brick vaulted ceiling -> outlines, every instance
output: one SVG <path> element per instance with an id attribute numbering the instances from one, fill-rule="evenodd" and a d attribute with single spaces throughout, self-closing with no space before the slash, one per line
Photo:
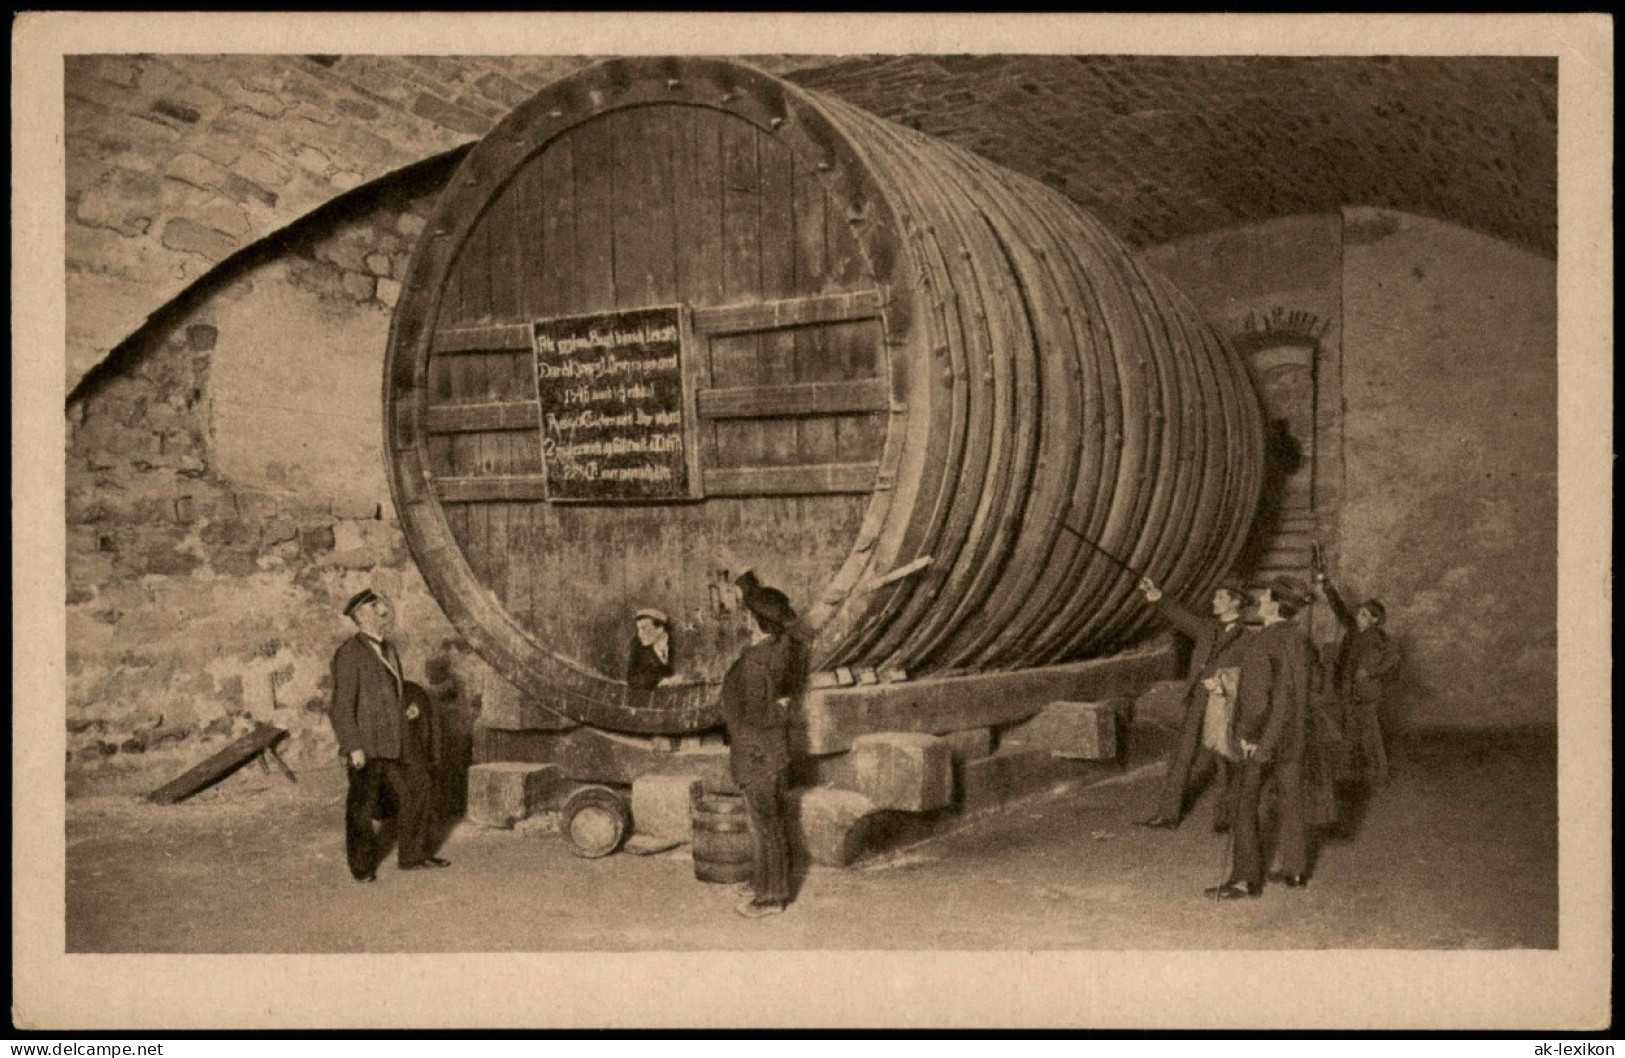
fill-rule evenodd
<path id="1" fill-rule="evenodd" d="M 1100 56 L 915 56 L 854 59 L 789 74 L 792 80 L 958 144 L 1063 190 L 1138 248 L 1263 217 L 1331 211 L 1345 205 L 1385 206 L 1451 221 L 1552 255 L 1556 245 L 1556 61 L 1537 58 L 1325 58 Z"/>
<path id="2" fill-rule="evenodd" d="M 1553 254 L 1556 242 L 1556 62 L 1537 58 L 1200 58 L 1140 56 L 753 56 L 749 61 L 884 116 L 952 141 L 1063 190 L 1137 248 L 1260 218 L 1372 205 L 1431 215 Z M 590 60 L 564 57 L 228 56 L 72 56 L 66 69 L 68 387 L 159 309 L 229 255 L 273 234 L 347 190 L 473 141 L 530 92 Z"/>

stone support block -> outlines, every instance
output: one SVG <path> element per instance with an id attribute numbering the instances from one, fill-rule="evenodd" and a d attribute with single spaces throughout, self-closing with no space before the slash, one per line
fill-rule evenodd
<path id="1" fill-rule="evenodd" d="M 834 784 L 864 795 L 876 808 L 915 812 L 929 811 L 950 804 L 953 792 L 953 763 L 948 743 L 936 736 L 907 733 L 880 733 L 858 737 L 854 742 L 851 751 L 831 762 Z"/>
<path id="2" fill-rule="evenodd" d="M 650 774 L 638 777 L 632 782 L 631 804 L 634 832 L 655 837 L 687 841 L 691 840 L 691 803 L 703 784 L 699 776 Z"/>
<path id="3" fill-rule="evenodd" d="M 1099 702 L 1058 701 L 1047 704 L 1038 715 L 1011 728 L 1001 735 L 1001 745 L 1048 749 L 1059 756 L 1087 760 L 1115 759 L 1118 751 L 1118 720 L 1130 707 L 1130 699 L 1112 699 Z"/>
<path id="4" fill-rule="evenodd" d="M 791 838 L 795 855 L 822 866 L 847 866 L 864 851 L 868 833 L 878 810 L 869 799 L 860 794 L 849 791 L 819 787 L 790 791 Z"/>
<path id="5" fill-rule="evenodd" d="M 1186 683 L 1182 680 L 1165 680 L 1154 684 L 1138 697 L 1133 714 L 1133 722 L 1140 724 L 1154 724 L 1176 728 L 1182 723 L 1186 704 Z"/>
<path id="6" fill-rule="evenodd" d="M 993 752 L 994 743 L 993 730 L 989 726 L 954 732 L 939 737 L 947 744 L 951 756 L 956 763 L 986 757 Z"/>
<path id="7" fill-rule="evenodd" d="M 978 812 L 998 808 L 1018 799 L 1053 789 L 1086 777 L 1091 764 L 1058 757 L 1046 749 L 1023 747 L 1002 748 L 991 756 L 965 763 L 961 770 L 960 809 L 965 812 Z"/>
<path id="8" fill-rule="evenodd" d="M 504 762 L 474 765 L 468 771 L 467 817 L 473 822 L 488 827 L 509 828 L 543 806 L 555 787 L 565 781 L 561 769 L 555 765 Z"/>

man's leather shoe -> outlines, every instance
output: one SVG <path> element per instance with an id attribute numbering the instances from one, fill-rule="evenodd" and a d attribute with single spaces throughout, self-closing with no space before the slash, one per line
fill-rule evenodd
<path id="1" fill-rule="evenodd" d="M 768 901 L 756 899 L 750 899 L 736 904 L 734 910 L 743 917 L 752 918 L 759 918 L 785 912 L 785 903 L 781 901 Z"/>
<path id="2" fill-rule="evenodd" d="M 1290 888 L 1305 888 L 1308 880 L 1306 874 L 1287 874 L 1283 872 L 1272 872 L 1269 876 L 1270 880 L 1283 883 Z"/>
<path id="3" fill-rule="evenodd" d="M 400 870 L 414 870 L 428 868 L 443 868 L 451 866 L 450 861 L 436 857 L 429 857 L 420 862 L 412 864 L 404 864 L 400 865 Z"/>
<path id="4" fill-rule="evenodd" d="M 1244 882 L 1228 882 L 1221 886 L 1211 887 L 1204 890 L 1204 895 L 1219 900 L 1236 900 L 1246 898 L 1258 898 L 1261 894 L 1263 887 Z"/>
<path id="5" fill-rule="evenodd" d="M 1158 815 L 1147 819 L 1134 821 L 1136 826 L 1158 829 L 1174 829 L 1178 827 L 1179 820 Z"/>
<path id="6" fill-rule="evenodd" d="M 353 875 L 354 882 L 361 883 L 371 883 L 376 881 L 376 873 L 368 873 L 363 875 Z"/>

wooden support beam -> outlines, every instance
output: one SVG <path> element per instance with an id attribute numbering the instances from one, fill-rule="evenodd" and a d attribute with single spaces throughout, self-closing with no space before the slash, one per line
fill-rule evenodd
<path id="1" fill-rule="evenodd" d="M 297 776 L 281 757 L 274 743 L 265 748 L 261 754 L 262 761 L 268 756 L 274 761 L 279 769 L 289 781 L 297 783 Z"/>
<path id="2" fill-rule="evenodd" d="M 531 327 L 529 323 L 508 323 L 482 327 L 450 328 L 437 330 L 432 339 L 431 349 L 432 353 L 477 352 L 507 353 L 517 350 L 527 350 L 533 347 Z"/>
<path id="3" fill-rule="evenodd" d="M 698 393 L 698 415 L 704 419 L 768 418 L 888 411 L 890 407 L 888 386 L 884 379 L 860 379 L 850 381 L 794 384 L 703 390 Z"/>
<path id="4" fill-rule="evenodd" d="M 697 308 L 693 310 L 695 332 L 702 335 L 719 336 L 816 324 L 878 318 L 882 309 L 882 294 L 876 290 L 774 300 L 740 305 Z M 430 350 L 436 353 L 508 352 L 533 348 L 532 325 L 528 322 L 510 322 L 473 327 L 445 328 L 435 331 Z"/>
<path id="5" fill-rule="evenodd" d="M 792 752 L 817 755 L 846 751 L 860 735 L 889 731 L 944 734 L 963 729 L 998 726 L 1029 718 L 1050 702 L 1060 700 L 1097 700 L 1136 695 L 1156 681 L 1177 676 L 1176 658 L 1171 646 L 1122 656 L 1029 670 L 808 690 L 791 719 Z"/>
<path id="6" fill-rule="evenodd" d="M 288 733 L 284 730 L 261 722 L 251 731 L 228 745 L 204 761 L 148 795 L 146 800 L 159 804 L 173 804 L 185 799 L 266 751 Z"/>
<path id="7" fill-rule="evenodd" d="M 804 325 L 880 317 L 882 303 L 880 292 L 872 290 L 860 292 L 768 301 L 741 305 L 694 309 L 693 324 L 696 334 L 715 336 L 779 329 Z"/>
<path id="8" fill-rule="evenodd" d="M 926 569 L 933 562 L 933 555 L 924 555 L 883 575 L 860 583 L 856 589 L 860 592 L 870 592 L 889 584 L 913 575 Z"/>
<path id="9" fill-rule="evenodd" d="M 471 502 L 516 502 L 547 499 L 546 477 L 542 475 L 506 475 L 478 477 L 440 477 L 433 480 L 436 492 L 442 503 Z"/>
<path id="10" fill-rule="evenodd" d="M 824 464 L 804 466 L 709 469 L 704 472 L 705 493 L 712 496 L 858 494 L 874 491 L 877 471 L 876 463 Z M 475 502 L 520 502 L 548 499 L 545 475 L 450 476 L 434 478 L 436 493 L 442 503 Z"/>
<path id="11" fill-rule="evenodd" d="M 864 493 L 874 491 L 877 475 L 877 463 L 825 464 L 775 467 L 711 468 L 704 471 L 704 491 L 707 496 L 770 495 L 802 495 Z"/>
<path id="12" fill-rule="evenodd" d="M 1260 568 L 1299 567 L 1308 569 L 1313 559 L 1311 554 L 1308 550 L 1300 551 L 1288 549 L 1272 549 L 1267 551 L 1259 558 L 1257 563 Z"/>
<path id="13" fill-rule="evenodd" d="M 424 411 L 424 429 L 431 434 L 527 430 L 536 429 L 539 424 L 539 409 L 534 401 L 431 406 Z"/>

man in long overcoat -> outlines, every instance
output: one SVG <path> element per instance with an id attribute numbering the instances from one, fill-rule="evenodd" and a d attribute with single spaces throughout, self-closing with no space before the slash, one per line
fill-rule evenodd
<path id="1" fill-rule="evenodd" d="M 1332 674 L 1340 709 L 1345 741 L 1358 749 L 1364 781 L 1373 789 L 1387 784 L 1390 770 L 1390 757 L 1387 741 L 1393 735 L 1395 717 L 1387 714 L 1392 697 L 1387 685 L 1401 662 L 1401 652 L 1384 628 L 1387 613 L 1379 600 L 1369 599 L 1353 612 L 1323 570 L 1317 570 L 1314 576 L 1344 632 Z"/>
<path id="2" fill-rule="evenodd" d="M 754 873 L 749 885 L 752 894 L 734 909 L 746 917 L 760 917 L 784 911 L 790 898 L 788 820 L 786 812 L 789 700 L 801 691 L 807 673 L 803 644 L 790 632 L 799 620 L 787 597 L 777 589 L 761 586 L 749 573 L 739 580 L 743 601 L 753 620 L 752 639 L 724 676 L 720 700 L 730 743 L 730 773 L 744 794 L 748 824 L 755 843 Z"/>
<path id="3" fill-rule="evenodd" d="M 431 854 L 431 719 L 419 705 L 409 701 L 400 655 L 386 637 L 395 620 L 389 598 L 368 589 L 352 596 L 343 612 L 357 625 L 357 633 L 338 647 L 332 662 L 333 697 L 329 717 L 348 770 L 349 787 L 346 802 L 346 850 L 349 869 L 357 882 L 374 882 L 379 858 L 373 823 L 382 791 L 387 787 L 398 807 L 398 863 L 401 870 L 449 866 L 449 862 Z"/>
<path id="4" fill-rule="evenodd" d="M 1249 600 L 1245 590 L 1229 584 L 1215 589 L 1211 602 L 1211 617 L 1204 618 L 1167 598 L 1150 578 L 1141 579 L 1139 590 L 1162 618 L 1189 637 L 1193 643 L 1184 690 L 1184 711 L 1177 744 L 1171 756 L 1153 816 L 1136 822 L 1143 826 L 1172 829 L 1181 823 L 1189 789 L 1201 786 L 1209 772 L 1217 772 L 1219 796 L 1215 810 L 1214 829 L 1222 831 L 1229 827 L 1229 799 L 1225 797 L 1230 763 L 1204 740 L 1204 724 L 1211 687 L 1228 678 L 1223 673 L 1238 671 L 1249 633 L 1241 619 Z"/>
<path id="5" fill-rule="evenodd" d="M 1248 636 L 1239 678 L 1235 714 L 1235 738 L 1241 757 L 1231 790 L 1232 850 L 1230 877 L 1207 893 L 1224 900 L 1260 895 L 1265 871 L 1261 843 L 1260 799 L 1265 778 L 1274 777 L 1278 808 L 1277 857 L 1281 863 L 1281 877 L 1290 888 L 1306 885 L 1308 865 L 1308 809 L 1304 770 L 1307 747 L 1307 713 L 1311 672 L 1308 637 L 1291 618 L 1310 601 L 1306 588 L 1290 578 L 1278 578 L 1265 588 L 1257 604 L 1263 627 Z"/>

